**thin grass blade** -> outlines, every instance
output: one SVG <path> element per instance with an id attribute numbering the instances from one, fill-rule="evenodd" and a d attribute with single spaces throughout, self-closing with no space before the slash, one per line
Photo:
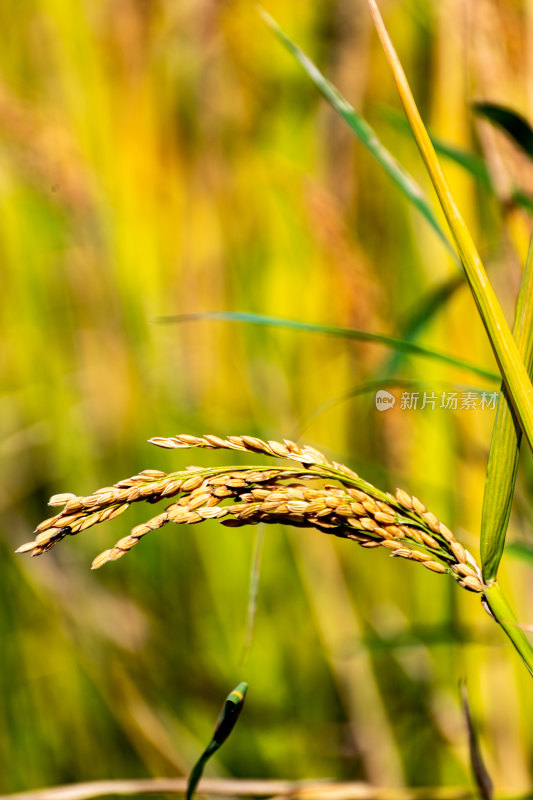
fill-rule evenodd
<path id="1" fill-rule="evenodd" d="M 211 756 L 217 751 L 230 735 L 238 719 L 243 707 L 248 685 L 247 683 L 241 682 L 227 697 L 214 731 L 213 736 L 209 744 L 195 765 L 190 775 L 188 783 L 186 796 L 187 800 L 192 800 L 194 793 L 203 773 L 205 765 Z"/>
<path id="2" fill-rule="evenodd" d="M 461 697 L 468 733 L 468 737 L 470 760 L 473 775 L 482 800 L 492 800 L 493 794 L 493 783 L 484 762 L 479 743 L 477 730 L 472 716 L 466 684 L 461 684 Z"/>
<path id="3" fill-rule="evenodd" d="M 483 577 L 486 582 L 495 580 L 504 548 L 514 492 L 522 434 L 520 428 L 516 422 L 504 387 L 502 387 L 502 396 L 495 419 L 489 456 L 483 502 L 480 546 Z M 532 236 L 517 302 L 513 332 L 519 351 L 530 374 L 533 368 L 533 238 Z"/>
<path id="4" fill-rule="evenodd" d="M 533 452 L 533 387 L 502 310 L 487 275 L 470 233 L 454 200 L 426 129 L 423 123 L 407 80 L 382 18 L 375 0 L 366 0 L 387 58 L 407 117 L 456 244 L 477 306 L 488 335 L 512 404 L 530 447 Z"/>
<path id="5" fill-rule="evenodd" d="M 257 604 L 262 556 L 264 547 L 265 531 L 265 526 L 261 523 L 255 535 L 254 546 L 250 576 L 245 637 L 241 662 L 242 666 L 245 667 L 248 661 L 252 643 L 257 609 Z"/>
<path id="6" fill-rule="evenodd" d="M 159 317 L 157 321 L 161 323 L 179 323 L 194 322 L 204 320 L 222 320 L 289 329 L 311 333 L 316 333 L 374 343 L 384 345 L 407 354 L 429 358 L 469 371 L 492 382 L 499 381 L 499 377 L 496 373 L 466 361 L 417 344 L 407 340 L 357 329 L 312 323 L 245 312 L 214 311 Z"/>
<path id="7" fill-rule="evenodd" d="M 285 33 L 271 16 L 264 9 L 258 8 L 262 18 L 286 48 L 297 60 L 323 96 L 332 107 L 345 121 L 363 144 L 371 153 L 402 192 L 427 220 L 454 258 L 458 259 L 456 253 L 447 235 L 438 221 L 422 189 L 407 171 L 401 166 L 390 152 L 381 142 L 372 128 L 366 121 L 325 77 L 316 66 Z"/>

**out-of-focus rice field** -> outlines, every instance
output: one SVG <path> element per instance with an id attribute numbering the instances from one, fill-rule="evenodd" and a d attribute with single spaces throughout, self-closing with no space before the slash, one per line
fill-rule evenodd
<path id="1" fill-rule="evenodd" d="M 402 336 L 418 311 L 414 342 L 497 372 L 471 293 L 441 241 L 327 104 L 249 4 L 238 0 L 0 0 L 0 317 L 1 546 L 0 575 L 0 791 L 6 793 L 77 780 L 186 775 L 209 739 L 223 699 L 241 679 L 250 683 L 246 706 L 233 736 L 208 767 L 207 774 L 248 777 L 361 779 L 388 786 L 470 786 L 468 743 L 457 683 L 466 679 L 488 769 L 499 792 L 525 792 L 531 787 L 532 682 L 506 639 L 474 597 L 448 578 L 347 542 L 299 529 L 223 528 L 215 522 L 152 533 L 121 562 L 91 573 L 91 558 L 148 516 L 142 506 L 35 559 L 13 555 L 47 512 L 49 495 L 65 491 L 84 494 L 150 467 L 170 471 L 194 463 L 230 463 L 224 453 L 159 451 L 145 440 L 180 433 L 246 434 L 310 443 L 387 491 L 399 486 L 416 495 L 476 554 L 486 465 L 494 410 L 460 408 L 465 392 L 498 391 L 499 384 L 432 359 L 395 354 L 387 347 L 309 332 L 212 319 L 163 323 L 161 316 L 238 311 Z M 442 140 L 485 158 L 495 187 L 492 193 L 449 159 L 443 165 L 511 320 L 532 218 L 508 202 L 513 189 L 533 186 L 531 165 L 500 132 L 471 114 L 472 99 L 502 102 L 533 119 L 532 4 L 502 0 L 380 3 L 427 124 Z M 384 143 L 434 199 L 413 141 L 400 124 L 395 88 L 363 2 L 268 2 L 264 5 L 374 128 Z M 501 580 L 523 624 L 533 624 L 531 566 L 514 548 L 505 556 Z M 508 541 L 531 546 L 531 458 L 524 452 Z M 251 569 L 261 554 L 253 632 L 250 615 Z M 397 405 L 383 413 L 375 408 L 376 389 L 392 391 Z M 433 292 L 456 283 L 436 310 L 427 303 Z M 401 393 L 420 393 L 417 409 L 402 408 Z M 442 393 L 459 395 L 458 409 L 440 408 Z M 424 392 L 438 397 L 422 409 Z"/>

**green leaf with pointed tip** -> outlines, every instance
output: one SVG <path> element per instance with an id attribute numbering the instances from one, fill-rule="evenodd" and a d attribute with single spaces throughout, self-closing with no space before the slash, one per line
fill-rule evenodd
<path id="1" fill-rule="evenodd" d="M 485 582 L 495 580 L 499 564 L 503 553 L 515 486 L 522 432 L 516 421 L 504 387 L 502 387 L 502 400 L 499 405 L 494 425 L 488 463 L 483 501 L 480 540 L 482 571 Z M 517 302 L 513 332 L 519 351 L 530 374 L 533 367 L 533 237 L 529 249 Z"/>
<path id="2" fill-rule="evenodd" d="M 500 380 L 498 375 L 484 368 L 441 352 L 401 339 L 381 334 L 376 334 L 361 330 L 328 325 L 323 325 L 244 312 L 214 311 L 160 317 L 157 321 L 163 323 L 181 323 L 211 319 L 224 320 L 316 333 L 385 345 L 408 354 L 429 358 L 440 361 L 449 365 L 461 368 L 480 376 L 492 382 Z"/>
<path id="3" fill-rule="evenodd" d="M 408 172 L 399 164 L 391 153 L 383 145 L 372 128 L 340 93 L 323 75 L 316 66 L 284 32 L 273 18 L 263 9 L 259 7 L 259 12 L 262 18 L 286 48 L 297 60 L 323 96 L 332 107 L 346 122 L 359 139 L 366 147 L 413 205 L 419 210 L 436 232 L 456 261 L 457 255 L 448 237 L 433 212 L 425 195 L 420 187 Z"/>
<path id="4" fill-rule="evenodd" d="M 203 772 L 205 765 L 209 759 L 221 746 L 229 736 L 235 725 L 242 710 L 248 686 L 246 682 L 241 682 L 227 697 L 215 728 L 212 739 L 192 770 L 189 778 L 186 796 L 187 800 L 191 800 Z"/>
<path id="5" fill-rule="evenodd" d="M 472 104 L 473 111 L 505 131 L 526 154 L 533 158 L 533 129 L 527 120 L 520 114 L 507 107 L 498 104 L 485 102 L 477 102 Z"/>

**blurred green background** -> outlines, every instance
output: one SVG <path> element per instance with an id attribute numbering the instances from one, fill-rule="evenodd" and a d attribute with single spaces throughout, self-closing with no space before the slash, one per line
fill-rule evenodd
<path id="1" fill-rule="evenodd" d="M 407 322 L 433 292 L 460 274 L 440 241 L 329 107 L 258 16 L 252 3 L 237 0 L 0 0 L 0 192 L 1 336 L 0 791 L 8 792 L 70 781 L 187 774 L 210 737 L 222 700 L 240 679 L 250 683 L 246 707 L 235 731 L 206 774 L 266 777 L 364 779 L 389 786 L 469 784 L 467 739 L 457 686 L 466 677 L 489 769 L 498 787 L 523 792 L 531 785 L 532 705 L 530 680 L 502 634 L 480 607 L 479 598 L 410 563 L 305 530 L 268 529 L 226 529 L 214 523 L 153 533 L 123 561 L 91 573 L 91 558 L 150 515 L 142 506 L 33 560 L 12 554 L 46 515 L 49 495 L 67 490 L 83 495 L 146 468 L 177 469 L 191 463 L 225 463 L 224 453 L 158 451 L 145 440 L 178 432 L 252 435 L 309 442 L 388 491 L 398 486 L 420 497 L 475 554 L 493 411 L 375 409 L 375 392 L 353 394 L 367 381 L 376 381 L 392 355 L 385 347 L 308 333 L 213 320 L 161 325 L 160 316 L 215 311 L 245 311 L 401 336 Z M 473 118 L 469 105 L 473 98 L 504 102 L 527 116 L 533 112 L 533 6 L 516 0 L 383 1 L 382 9 L 427 123 L 445 141 L 481 154 L 488 163 L 495 189 L 490 193 L 450 161 L 445 168 L 510 320 L 532 221 L 508 202 L 514 187 L 533 187 L 531 167 L 494 128 Z M 382 140 L 431 195 L 415 145 L 386 110 L 399 104 L 363 0 L 267 1 L 264 5 L 374 127 Z M 460 281 L 436 313 L 424 313 L 415 341 L 493 370 L 495 365 L 467 288 Z M 428 359 L 404 357 L 395 361 L 392 376 L 423 392 L 499 388 L 466 372 Z M 510 552 L 502 569 L 502 582 L 523 622 L 531 624 L 531 567 Z M 528 453 L 523 461 L 509 539 L 528 543 L 533 475 Z M 263 547 L 253 636 L 248 644 L 250 577 L 254 554 Z M 383 382 L 399 399 L 402 389 Z"/>

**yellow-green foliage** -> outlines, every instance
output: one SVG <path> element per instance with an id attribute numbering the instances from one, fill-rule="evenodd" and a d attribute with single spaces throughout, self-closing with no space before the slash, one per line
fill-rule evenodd
<path id="1" fill-rule="evenodd" d="M 241 678 L 250 683 L 247 705 L 235 733 L 207 772 L 253 776 L 367 778 L 379 784 L 466 784 L 469 770 L 456 680 L 467 676 L 472 703 L 486 723 L 487 763 L 497 786 L 524 791 L 530 784 L 531 704 L 528 677 L 493 622 L 479 612 L 479 599 L 421 569 L 310 531 L 269 527 L 265 534 L 253 638 L 243 665 L 254 529 L 225 530 L 214 523 L 153 533 L 118 565 L 90 573 L 90 557 L 146 518 L 134 508 L 74 547 L 68 540 L 41 559 L 17 559 L 12 551 L 30 537 L 49 496 L 64 490 L 82 496 L 148 466 L 148 437 L 245 431 L 268 440 L 300 437 L 391 492 L 399 484 L 423 499 L 475 554 L 493 411 L 375 409 L 374 393 L 356 394 L 358 386 L 377 379 L 392 355 L 385 347 L 294 331 L 209 320 L 162 326 L 158 317 L 214 310 L 246 311 L 401 336 L 407 320 L 431 291 L 458 271 L 442 243 L 323 100 L 248 3 L 153 0 L 0 0 L 0 277 L 1 620 L 0 792 L 71 781 L 186 773 L 201 752 L 223 698 Z M 465 74 L 527 113 L 523 11 L 490 5 L 493 35 L 480 40 L 466 72 L 455 5 L 414 3 L 392 6 L 387 21 L 426 121 L 442 138 L 472 149 Z M 395 91 L 364 7 L 328 3 L 288 4 L 273 1 L 265 6 L 376 129 L 384 142 L 432 196 L 413 143 L 380 113 L 380 104 L 397 104 Z M 500 212 L 506 185 L 527 175 L 486 131 L 480 131 L 491 168 L 499 171 L 498 199 L 482 193 L 455 164 L 446 170 L 510 319 L 529 226 L 521 211 Z M 471 297 L 463 286 L 417 331 L 417 342 L 492 369 L 496 367 Z M 441 363 L 411 357 L 398 360 L 393 373 L 416 391 L 493 390 L 495 386 Z M 527 621 L 528 565 L 508 557 L 501 576 L 521 619 Z M 527 463 L 522 472 L 510 537 L 521 537 L 529 523 Z M 154 465 L 170 474 L 191 464 L 191 455 L 168 451 Z M 227 464 L 227 455 L 197 453 L 194 464 Z M 486 49 L 506 31 L 507 54 Z"/>

